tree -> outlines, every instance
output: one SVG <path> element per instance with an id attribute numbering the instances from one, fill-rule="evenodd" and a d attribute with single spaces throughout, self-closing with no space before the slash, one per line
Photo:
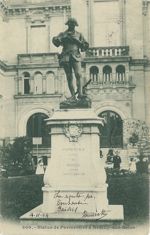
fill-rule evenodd
<path id="1" fill-rule="evenodd" d="M 8 172 L 9 172 L 12 164 L 11 162 L 10 155 L 11 150 L 12 146 L 10 143 L 6 145 L 5 143 L 5 139 L 3 142 L 3 146 L 0 146 L 0 169 L 1 167 L 0 172 L 1 170 L 0 174 L 4 174 L 2 173 L 4 169 L 5 170 Z"/>
<path id="2" fill-rule="evenodd" d="M 8 144 L 5 146 L 1 147 L 1 163 L 3 167 L 7 170 L 9 176 L 10 175 L 14 174 L 17 175 L 21 175 L 26 174 L 33 173 L 34 166 L 33 165 L 31 152 L 32 148 L 32 143 L 30 138 L 24 137 L 17 137 L 16 139 L 15 137 L 13 144 Z"/>

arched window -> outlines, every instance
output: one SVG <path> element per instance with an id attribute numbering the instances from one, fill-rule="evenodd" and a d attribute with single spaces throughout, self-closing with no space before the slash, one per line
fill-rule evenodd
<path id="1" fill-rule="evenodd" d="M 24 72 L 23 74 L 24 88 L 24 94 L 29 94 L 30 92 L 30 74 L 28 72 Z"/>
<path id="2" fill-rule="evenodd" d="M 116 113 L 112 111 L 105 111 L 100 114 L 99 113 L 99 118 L 100 117 L 104 118 L 105 122 L 103 127 L 102 125 L 100 128 L 100 146 L 103 148 L 114 148 L 123 147 L 123 123 L 121 117 Z"/>
<path id="3" fill-rule="evenodd" d="M 104 65 L 103 72 L 103 79 L 104 83 L 106 83 L 111 82 L 112 72 L 112 68 L 110 66 L 106 65 L 105 67 Z"/>
<path id="4" fill-rule="evenodd" d="M 51 71 L 47 73 L 46 76 L 46 93 L 49 94 L 54 94 L 55 92 L 55 77 L 54 72 Z"/>
<path id="5" fill-rule="evenodd" d="M 41 113 L 36 113 L 34 114 L 28 119 L 27 124 L 27 136 L 30 137 L 41 137 L 42 143 L 42 145 L 46 146 L 50 146 L 50 137 L 49 133 L 50 131 L 47 125 L 46 124 L 45 119 L 49 117 L 45 114 Z"/>
<path id="6" fill-rule="evenodd" d="M 43 88 L 42 78 L 42 74 L 40 72 L 36 72 L 34 75 L 34 94 L 42 94 Z"/>
<path id="7" fill-rule="evenodd" d="M 119 65 L 116 67 L 116 71 L 117 81 L 118 83 L 122 83 L 125 82 L 125 67 L 123 65 Z"/>
<path id="8" fill-rule="evenodd" d="M 99 71 L 98 67 L 94 66 L 93 65 L 90 69 L 90 78 L 94 84 L 96 82 L 97 84 L 98 80 L 98 77 Z"/>

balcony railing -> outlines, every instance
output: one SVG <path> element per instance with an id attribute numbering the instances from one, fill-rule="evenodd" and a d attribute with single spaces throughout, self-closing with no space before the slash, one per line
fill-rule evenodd
<path id="1" fill-rule="evenodd" d="M 58 53 L 32 53 L 30 54 L 19 54 L 18 57 L 18 63 L 19 65 L 28 64 L 47 64 L 52 63 L 50 64 L 58 63 Z M 87 52 L 86 53 L 86 58 L 91 57 L 95 58 L 96 57 L 125 57 L 129 56 L 129 47 L 127 46 L 123 46 L 125 47 L 97 47 L 89 48 Z"/>
<path id="2" fill-rule="evenodd" d="M 86 53 L 86 57 L 116 57 L 129 56 L 129 47 L 127 46 L 123 46 L 119 47 L 95 47 L 89 48 L 89 49 Z"/>
<path id="3" fill-rule="evenodd" d="M 127 86 L 128 88 L 128 86 L 134 88 L 135 86 L 135 84 L 133 82 L 132 76 L 127 75 L 129 74 L 125 74 L 122 76 L 118 76 L 118 74 L 114 74 L 114 76 L 108 76 L 106 75 L 97 77 L 97 80 L 96 78 L 91 80 L 90 87 L 95 87 L 99 86 L 104 88 L 111 87 L 123 87 Z"/>

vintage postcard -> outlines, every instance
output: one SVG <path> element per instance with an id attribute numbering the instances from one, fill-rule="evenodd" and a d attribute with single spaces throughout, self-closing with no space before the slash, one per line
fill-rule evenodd
<path id="1" fill-rule="evenodd" d="M 149 107 L 150 89 L 150 0 L 0 0 L 0 145 L 0 235 L 48 234 L 77 235 L 94 235 L 98 234 L 115 235 L 120 234 L 149 235 L 149 188 L 150 158 L 150 111 Z"/>

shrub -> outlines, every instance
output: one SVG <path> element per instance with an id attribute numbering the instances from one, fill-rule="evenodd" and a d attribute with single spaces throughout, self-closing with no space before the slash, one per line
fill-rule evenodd
<path id="1" fill-rule="evenodd" d="M 1 157 L 1 164 L 4 169 L 6 169 L 8 176 L 20 175 L 24 175 L 33 173 L 34 171 L 34 167 L 33 165 L 31 152 L 32 148 L 32 143 L 30 138 L 24 137 L 18 137 L 17 139 L 16 137 L 13 144 L 7 144 L 7 146 L 5 146 L 1 147 L 0 151 Z"/>

